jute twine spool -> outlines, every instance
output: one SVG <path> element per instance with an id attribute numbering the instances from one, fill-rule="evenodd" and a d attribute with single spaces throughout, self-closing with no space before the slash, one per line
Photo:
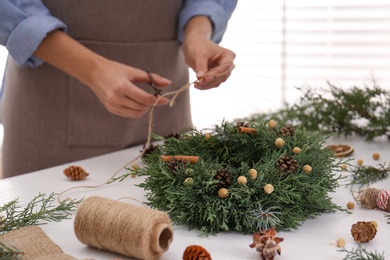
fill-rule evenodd
<path id="1" fill-rule="evenodd" d="M 358 196 L 356 200 L 358 202 L 363 206 L 366 208 L 371 209 L 378 209 L 385 210 L 390 212 L 390 191 L 383 189 L 370 188 L 372 187 L 365 189 L 358 192 Z"/>
<path id="2" fill-rule="evenodd" d="M 167 251 L 173 239 L 173 232 L 168 215 L 163 212 L 133 205 L 96 196 L 93 196 L 86 199 L 79 207 L 76 214 L 74 222 L 74 228 L 76 236 L 83 244 L 93 247 L 121 254 L 125 256 L 149 260 L 159 259 L 163 253 Z"/>

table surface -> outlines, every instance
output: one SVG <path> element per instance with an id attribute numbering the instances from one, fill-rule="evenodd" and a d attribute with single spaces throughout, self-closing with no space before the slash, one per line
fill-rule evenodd
<path id="1" fill-rule="evenodd" d="M 97 188 L 75 188 L 82 185 L 96 186 L 105 182 L 117 171 L 121 170 L 117 176 L 126 172 L 123 166 L 138 156 L 142 147 L 139 146 L 124 150 L 92 158 L 50 168 L 16 177 L 0 180 L 0 205 L 18 197 L 20 206 L 24 206 L 40 193 L 60 193 L 70 188 L 74 188 L 63 195 L 63 196 L 80 199 L 95 195 L 101 196 L 115 200 L 124 197 L 129 197 L 146 202 L 145 191 L 135 185 L 143 181 L 142 177 L 128 178 L 122 182 L 117 182 Z M 343 259 L 347 254 L 343 252 L 339 252 L 340 248 L 336 247 L 336 239 L 341 238 L 346 239 L 346 249 L 350 250 L 359 246 L 353 239 L 350 232 L 351 226 L 358 221 L 375 221 L 379 224 L 376 236 L 370 243 L 362 244 L 368 251 L 384 253 L 385 259 L 390 259 L 390 225 L 384 215 L 390 213 L 382 210 L 368 210 L 357 204 L 350 214 L 340 212 L 323 214 L 317 218 L 304 221 L 297 230 L 279 232 L 276 236 L 283 237 L 284 241 L 280 245 L 283 253 L 274 259 Z M 207 249 L 214 260 L 225 259 L 260 259 L 254 248 L 248 247 L 252 242 L 252 235 L 233 232 L 227 232 L 205 237 L 200 236 L 196 230 L 190 230 L 185 226 L 177 226 L 173 225 L 174 237 L 168 251 L 162 256 L 162 260 L 175 260 L 182 259 L 182 255 L 186 247 L 193 244 L 201 245 Z M 131 259 L 114 253 L 93 249 L 79 242 L 74 233 L 73 226 L 74 214 L 71 219 L 65 220 L 59 223 L 49 223 L 41 226 L 48 236 L 66 253 L 80 259 L 90 258 L 97 259 Z M 351 157 L 351 164 L 355 164 L 357 159 L 363 159 L 365 165 L 378 166 L 379 163 L 390 163 L 390 141 L 383 137 L 369 142 L 359 137 L 333 137 L 327 140 L 327 144 L 346 143 L 354 146 L 355 150 Z M 73 182 L 64 177 L 63 170 L 70 165 L 78 165 L 84 168 L 90 174 L 87 179 L 79 182 Z M 334 203 L 346 208 L 347 203 L 353 199 L 350 189 L 345 187 L 346 183 L 342 183 L 335 193 L 330 194 Z M 390 176 L 384 180 L 369 186 L 381 189 L 390 189 Z M 376 161 L 371 157 L 374 152 L 380 153 L 381 158 Z M 135 162 L 142 165 L 141 160 Z M 342 174 L 351 174 L 347 172 Z"/>

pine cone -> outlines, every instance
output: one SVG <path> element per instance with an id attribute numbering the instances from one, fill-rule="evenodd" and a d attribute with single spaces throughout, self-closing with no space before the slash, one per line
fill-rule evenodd
<path id="1" fill-rule="evenodd" d="M 282 157 L 276 162 L 276 164 L 278 171 L 284 175 L 287 175 L 295 172 L 298 168 L 299 167 L 297 161 L 293 158 L 295 157 L 291 156 L 286 155 Z"/>
<path id="2" fill-rule="evenodd" d="M 150 146 L 145 149 L 145 146 L 144 144 L 144 148 L 145 150 L 144 151 L 142 155 L 142 157 L 144 157 L 149 154 L 150 154 L 155 151 L 159 149 L 159 145 L 153 145 L 153 143 L 151 143 L 148 145 Z"/>
<path id="3" fill-rule="evenodd" d="M 237 124 L 237 128 L 244 127 L 249 127 L 249 122 L 237 122 L 236 126 Z"/>
<path id="4" fill-rule="evenodd" d="M 283 126 L 278 132 L 278 135 L 283 136 L 294 136 L 295 134 L 295 130 L 293 126 L 289 125 L 287 125 Z"/>
<path id="5" fill-rule="evenodd" d="M 373 223 L 362 221 L 360 221 L 355 224 L 353 224 L 351 229 L 351 233 L 355 241 L 359 243 L 364 243 L 368 242 L 374 238 L 377 232 L 376 228 Z"/>
<path id="6" fill-rule="evenodd" d="M 212 260 L 211 256 L 210 255 L 206 249 L 201 246 L 197 245 L 189 245 L 185 250 L 183 254 L 183 260 Z"/>
<path id="7" fill-rule="evenodd" d="M 83 168 L 79 166 L 75 166 L 73 165 L 64 169 L 63 173 L 64 173 L 66 177 L 71 179 L 72 180 L 82 180 L 86 178 L 89 174 Z"/>
<path id="8" fill-rule="evenodd" d="M 181 138 L 181 134 L 179 133 L 172 133 L 164 137 L 166 139 L 173 138 L 180 139 Z"/>
<path id="9" fill-rule="evenodd" d="M 231 183 L 233 178 L 232 174 L 231 174 L 225 169 L 217 171 L 217 172 L 214 177 L 214 179 L 218 180 L 219 182 L 217 185 L 217 186 L 218 191 L 220 188 L 227 188 Z"/>
<path id="10" fill-rule="evenodd" d="M 186 167 L 188 163 L 188 161 L 186 160 L 179 159 L 179 160 L 175 158 L 171 158 L 173 159 L 168 163 L 168 168 L 172 171 L 170 172 L 176 173 L 180 166 L 181 167 L 186 168 Z"/>

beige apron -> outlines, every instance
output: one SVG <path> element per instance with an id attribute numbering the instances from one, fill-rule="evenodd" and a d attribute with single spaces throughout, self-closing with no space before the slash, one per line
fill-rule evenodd
<path id="1" fill-rule="evenodd" d="M 75 79 L 49 65 L 45 64 L 35 69 L 17 67 L 11 57 L 7 64 L 2 112 L 2 120 L 4 127 L 3 158 L 3 176 L 8 177 L 111 152 L 131 146 L 144 143 L 147 137 L 148 121 L 148 112 L 142 119 L 127 119 L 109 113 L 90 89 Z M 177 31 L 177 21 L 182 1 L 174 0 L 72 0 L 64 1 L 48 0 L 43 1 L 52 13 L 68 25 L 68 34 L 92 50 L 108 58 L 145 70 L 152 71 L 172 80 L 172 85 L 163 92 L 175 90 L 188 82 L 188 70 L 179 44 L 176 39 Z M 190 110 L 189 91 L 180 94 L 173 107 L 165 106 L 156 108 L 154 113 L 153 132 L 164 136 L 173 133 L 187 131 L 192 125 Z M 139 85 L 147 91 L 153 93 L 149 85 Z"/>

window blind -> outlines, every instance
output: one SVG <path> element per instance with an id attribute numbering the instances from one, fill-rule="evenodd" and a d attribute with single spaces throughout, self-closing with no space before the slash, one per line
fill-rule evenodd
<path id="1" fill-rule="evenodd" d="M 231 78 L 213 93 L 201 93 L 193 90 L 194 122 L 203 122 L 208 111 L 198 107 L 216 105 L 219 109 L 208 115 L 210 123 L 223 119 L 232 119 L 244 117 L 252 113 L 277 109 L 285 102 L 294 102 L 301 94 L 296 88 L 305 85 L 316 87 L 326 86 L 327 80 L 340 87 L 362 86 L 369 84 L 374 77 L 384 88 L 389 88 L 390 72 L 390 0 L 378 0 L 374 1 L 362 0 L 349 1 L 345 0 L 331 1 L 319 0 L 315 1 L 301 0 L 280 0 L 268 1 L 246 0 L 238 2 L 238 6 L 229 23 L 222 45 L 235 51 L 237 55 L 236 66 Z"/>

